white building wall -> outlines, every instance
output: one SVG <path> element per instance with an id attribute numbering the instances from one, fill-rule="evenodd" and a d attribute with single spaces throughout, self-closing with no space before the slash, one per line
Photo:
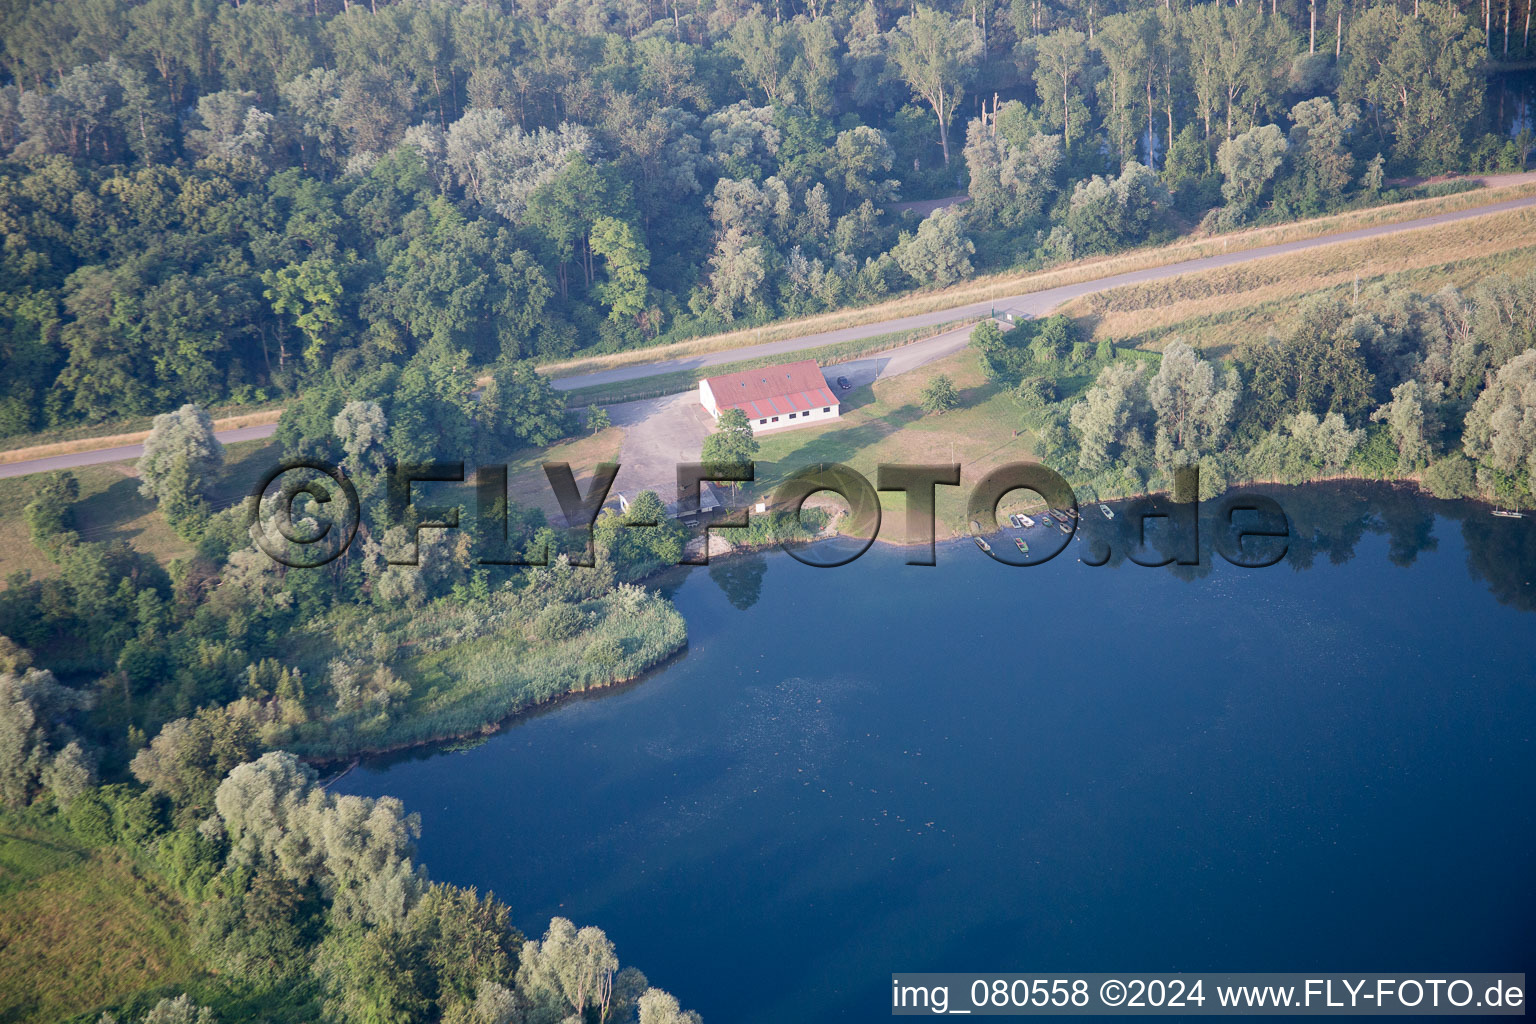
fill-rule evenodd
<path id="1" fill-rule="evenodd" d="M 718 419 L 719 411 L 716 406 L 716 403 L 707 379 L 699 381 L 699 390 L 701 405 L 708 411 L 712 417 Z"/>
<path id="2" fill-rule="evenodd" d="M 752 417 L 749 412 L 749 421 L 756 432 L 784 429 L 840 418 L 840 405 L 832 404 L 828 413 L 822 410 L 829 407 L 815 407 L 803 413 L 795 413 L 793 420 L 788 413 L 766 416 Z"/>

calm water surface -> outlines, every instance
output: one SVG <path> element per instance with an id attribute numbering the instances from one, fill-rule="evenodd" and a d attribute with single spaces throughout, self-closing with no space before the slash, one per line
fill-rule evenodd
<path id="1" fill-rule="evenodd" d="M 891 971 L 1536 970 L 1536 821 L 1531 794 L 1536 777 L 1536 519 L 1509 521 L 1376 488 L 1277 492 L 1306 539 L 1293 543 L 1289 562 L 1265 570 L 1084 567 L 1069 553 L 1038 569 L 1004 568 L 967 545 L 940 546 L 938 568 L 906 567 L 901 552 L 876 550 L 841 570 L 812 570 L 781 554 L 733 560 L 667 582 L 691 629 L 687 656 L 639 685 L 530 717 L 471 751 L 420 754 L 362 766 L 336 784 L 344 792 L 398 795 L 424 819 L 420 854 L 435 878 L 493 889 L 535 937 L 555 914 L 606 928 L 622 957 L 712 1022 L 847 1021 L 884 1018 Z"/>

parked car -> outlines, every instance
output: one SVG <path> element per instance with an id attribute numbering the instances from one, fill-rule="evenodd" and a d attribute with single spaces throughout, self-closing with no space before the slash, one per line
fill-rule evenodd
<path id="1" fill-rule="evenodd" d="M 836 382 L 838 387 L 842 390 L 847 390 L 851 389 L 851 383 L 846 376 L 839 376 Z"/>

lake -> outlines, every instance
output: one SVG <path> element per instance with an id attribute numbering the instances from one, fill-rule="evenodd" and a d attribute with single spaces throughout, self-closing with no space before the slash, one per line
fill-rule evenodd
<path id="1" fill-rule="evenodd" d="M 880 545 L 843 569 L 811 569 L 778 552 L 731 559 L 664 580 L 691 629 L 687 655 L 642 682 L 528 717 L 471 750 L 415 753 L 366 763 L 337 781 L 337 791 L 397 795 L 424 819 L 420 854 L 434 878 L 496 891 L 533 938 L 554 914 L 605 928 L 621 958 L 714 1023 L 863 1021 L 886 1016 L 892 971 L 1532 971 L 1536 939 L 1536 745 L 1536 518 L 1502 521 L 1475 507 L 1427 501 L 1383 486 L 1270 489 L 1295 523 L 1288 560 L 1271 568 L 1084 566 L 1080 541 L 1048 565 L 1019 569 L 996 564 L 968 543 L 939 545 L 937 568 L 906 566 L 906 553 Z"/>

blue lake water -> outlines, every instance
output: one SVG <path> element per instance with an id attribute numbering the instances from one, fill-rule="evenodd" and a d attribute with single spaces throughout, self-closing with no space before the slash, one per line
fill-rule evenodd
<path id="1" fill-rule="evenodd" d="M 735 559 L 665 581 L 691 628 L 688 654 L 641 683 L 526 718 L 472 750 L 403 755 L 361 766 L 336 783 L 339 791 L 397 795 L 423 818 L 422 858 L 435 878 L 495 890 L 534 937 L 554 914 L 605 928 L 622 958 L 713 1022 L 860 1021 L 885 1017 L 892 971 L 1529 971 L 1536 967 L 1536 745 L 1536 519 L 1496 520 L 1483 510 L 1421 501 L 1380 487 L 1276 491 L 1304 539 L 1293 543 L 1289 561 L 1267 569 L 1086 567 L 1068 553 L 1037 569 L 998 566 L 968 544 L 940 545 L 936 569 L 905 566 L 905 553 L 880 547 L 840 570 L 810 569 L 779 553 Z"/>

